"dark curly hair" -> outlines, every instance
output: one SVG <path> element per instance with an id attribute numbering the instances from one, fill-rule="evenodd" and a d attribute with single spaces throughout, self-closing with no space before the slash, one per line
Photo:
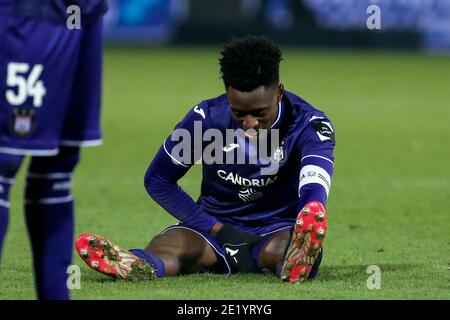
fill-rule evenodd
<path id="1" fill-rule="evenodd" d="M 281 51 L 278 47 L 265 37 L 261 36 L 247 36 L 242 38 L 235 38 L 223 47 L 219 61 L 221 74 L 226 89 L 230 86 L 240 91 L 249 92 L 261 86 L 268 87 L 279 84 L 279 65 L 282 60 L 282 55 Z"/>

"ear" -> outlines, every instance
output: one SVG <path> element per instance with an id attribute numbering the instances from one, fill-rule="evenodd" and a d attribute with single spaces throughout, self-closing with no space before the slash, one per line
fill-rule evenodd
<path id="1" fill-rule="evenodd" d="M 284 86 L 281 82 L 278 87 L 277 98 L 278 101 L 281 101 L 283 97 L 284 93 Z"/>

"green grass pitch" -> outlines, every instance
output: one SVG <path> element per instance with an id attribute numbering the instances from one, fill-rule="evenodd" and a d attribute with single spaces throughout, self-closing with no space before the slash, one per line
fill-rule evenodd
<path id="1" fill-rule="evenodd" d="M 335 124 L 337 140 L 335 171 L 328 207 L 329 226 L 320 278 L 315 281 L 297 285 L 282 284 L 277 278 L 260 275 L 235 275 L 227 278 L 220 275 L 202 274 L 163 279 L 153 282 L 129 283 L 108 278 L 89 269 L 74 252 L 73 263 L 81 267 L 81 289 L 71 291 L 72 299 L 450 299 L 450 128 L 450 58 L 398 52 L 377 52 L 321 51 L 285 49 L 280 76 L 287 90 L 297 93 L 318 108 L 326 112 Z M 129 248 L 146 246 L 151 237 L 176 221 L 149 198 L 143 186 L 144 173 L 155 152 L 174 126 L 190 108 L 202 100 L 223 93 L 217 62 L 219 48 L 154 48 L 140 49 L 108 48 L 105 53 L 103 115 L 104 145 L 98 148 L 83 149 L 81 162 L 74 177 L 74 192 L 76 199 L 76 234 L 91 232 L 108 237 L 116 243 Z M 35 299 L 30 248 L 22 211 L 25 166 L 23 165 L 12 192 L 11 222 L 5 245 L 0 276 L 0 299 Z M 181 184 L 194 198 L 198 197 L 201 172 L 198 165 L 182 179 Z M 369 290 L 366 284 L 369 275 L 366 271 L 371 264 L 381 268 L 381 289 Z"/>

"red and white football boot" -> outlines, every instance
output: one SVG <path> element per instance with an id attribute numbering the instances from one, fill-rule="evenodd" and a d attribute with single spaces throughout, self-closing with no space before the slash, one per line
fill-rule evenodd
<path id="1" fill-rule="evenodd" d="M 154 268 L 148 263 L 127 250 L 119 247 L 103 237 L 93 234 L 83 234 L 78 236 L 75 242 L 76 250 L 85 263 L 95 270 L 106 275 L 121 279 L 136 280 L 151 280 L 156 279 L 156 273 Z"/>
<path id="2" fill-rule="evenodd" d="M 327 227 L 325 209 L 321 203 L 316 201 L 311 201 L 302 209 L 297 218 L 289 245 L 287 249 L 280 276 L 283 281 L 288 281 L 291 283 L 297 283 L 302 282 L 307 279 L 322 247 Z"/>

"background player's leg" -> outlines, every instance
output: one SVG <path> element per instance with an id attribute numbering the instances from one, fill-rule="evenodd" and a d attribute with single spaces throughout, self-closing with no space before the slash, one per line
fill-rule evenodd
<path id="1" fill-rule="evenodd" d="M 211 267 L 218 262 L 215 252 L 208 242 L 199 235 L 192 231 L 187 229 L 175 228 L 168 231 L 153 238 L 145 250 L 145 252 L 157 257 L 163 261 L 165 269 L 165 276 L 171 276 L 181 274 L 195 273 Z"/>
<path id="2" fill-rule="evenodd" d="M 9 191 L 14 181 L 15 176 L 19 169 L 23 159 L 23 156 L 10 155 L 6 154 L 0 153 L 0 259 L 1 261 L 1 256 L 4 238 L 6 234 L 8 226 L 9 220 Z"/>
<path id="3" fill-rule="evenodd" d="M 73 199 L 70 190 L 72 173 L 79 159 L 79 147 L 62 147 L 58 155 L 51 157 L 33 157 L 31 161 L 26 182 L 26 200 L 25 209 L 27 225 L 32 245 L 37 291 L 39 299 L 69 299 L 69 294 L 66 284 L 67 278 L 67 267 L 71 264 L 74 227 Z"/>

